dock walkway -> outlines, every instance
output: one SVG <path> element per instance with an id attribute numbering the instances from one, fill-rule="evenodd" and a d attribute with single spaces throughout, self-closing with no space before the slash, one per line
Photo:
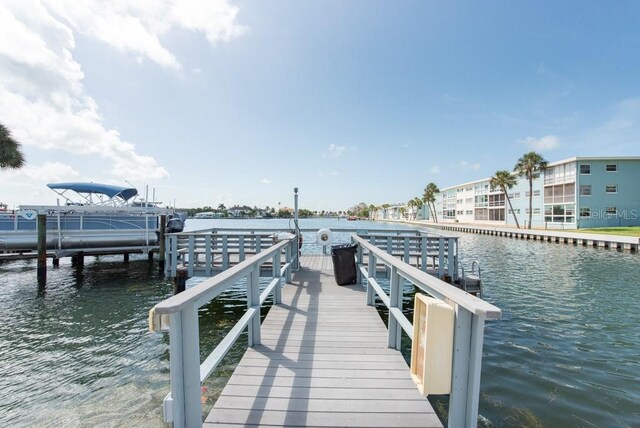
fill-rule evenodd
<path id="1" fill-rule="evenodd" d="M 366 305 L 366 293 L 361 285 L 338 286 L 334 279 L 330 255 L 301 256 L 301 269 L 293 275 L 293 281 L 282 289 L 282 303 L 271 308 L 261 327 L 262 343 L 248 349 L 205 421 L 204 426 L 322 426 L 441 427 L 442 425 L 428 401 L 419 394 L 411 378 L 408 365 L 398 351 L 388 348 L 387 329 L 375 308 Z"/>

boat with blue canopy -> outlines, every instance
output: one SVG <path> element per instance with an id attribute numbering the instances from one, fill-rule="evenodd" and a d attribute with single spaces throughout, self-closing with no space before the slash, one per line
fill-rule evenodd
<path id="1" fill-rule="evenodd" d="M 105 249 L 121 249 L 134 248 L 146 253 L 157 246 L 161 216 L 174 217 L 173 210 L 160 207 L 160 203 L 155 201 L 137 200 L 138 192 L 136 188 L 89 182 L 48 183 L 47 186 L 61 197 L 56 205 L 22 205 L 18 210 L 0 212 L 0 251 L 31 251 L 37 249 L 37 214 L 46 214 L 47 249 L 54 251 L 84 250 L 98 253 Z M 177 222 L 173 220 L 172 226 Z"/>

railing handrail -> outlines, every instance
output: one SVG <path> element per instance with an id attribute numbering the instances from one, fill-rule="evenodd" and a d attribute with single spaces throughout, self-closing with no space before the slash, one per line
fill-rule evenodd
<path id="1" fill-rule="evenodd" d="M 501 316 L 501 310 L 495 306 L 449 284 L 397 259 L 392 255 L 354 234 L 351 238 L 388 265 L 397 269 L 399 274 L 424 291 L 443 301 L 451 301 L 463 307 L 474 315 L 482 316 L 488 319 L 499 319 Z"/>
<path id="2" fill-rule="evenodd" d="M 154 314 L 161 315 L 166 315 L 178 312 L 183 309 L 191 305 L 198 307 L 202 306 L 234 284 L 237 279 L 245 276 L 281 250 L 288 245 L 291 239 L 286 239 L 274 245 L 252 257 L 243 261 L 227 270 L 202 282 L 196 286 L 188 289 L 161 302 L 154 306 L 152 310 Z M 220 287 L 221 284 L 225 284 L 229 287 Z"/>
<path id="3" fill-rule="evenodd" d="M 212 228 L 193 230 L 189 231 L 177 232 L 171 234 L 167 233 L 167 235 L 187 236 L 197 234 L 209 234 L 213 232 L 219 233 L 222 232 L 231 232 L 230 235 L 234 233 L 245 236 L 248 235 L 257 235 L 262 232 L 265 234 L 281 232 L 289 228 L 286 227 L 258 228 L 253 229 L 249 232 L 246 228 L 237 228 L 226 227 L 222 228 Z M 424 229 L 412 229 L 414 228 L 400 229 L 368 228 L 348 227 L 350 228 L 342 228 L 327 227 L 333 232 L 347 232 L 356 233 L 360 231 L 380 233 L 382 235 L 387 236 L 390 234 L 412 234 L 415 236 L 421 236 L 424 234 L 431 236 L 456 238 L 458 237 L 443 235 L 438 232 L 428 231 Z M 317 232 L 319 228 L 300 228 L 300 232 L 309 233 Z"/>

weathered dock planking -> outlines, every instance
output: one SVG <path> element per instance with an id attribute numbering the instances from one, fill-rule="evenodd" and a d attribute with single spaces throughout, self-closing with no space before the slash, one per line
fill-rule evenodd
<path id="1" fill-rule="evenodd" d="M 419 394 L 411 378 L 407 363 L 398 351 L 388 348 L 388 332 L 376 309 L 366 305 L 366 292 L 361 285 L 339 286 L 335 283 L 330 256 L 315 255 L 301 257 L 301 269 L 293 275 L 292 282 L 282 289 L 282 303 L 271 308 L 261 327 L 262 335 L 261 344 L 248 349 L 205 421 L 205 426 L 261 426 L 402 426 L 438 427 L 442 425 L 428 401 Z"/>

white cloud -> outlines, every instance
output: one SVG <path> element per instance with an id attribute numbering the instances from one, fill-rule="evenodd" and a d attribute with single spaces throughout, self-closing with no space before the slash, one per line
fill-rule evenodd
<path id="1" fill-rule="evenodd" d="M 148 0 L 140 1 L 118 0 L 105 1 L 97 0 L 45 0 L 46 6 L 76 31 L 99 40 L 120 51 L 132 53 L 137 57 L 147 58 L 165 67 L 180 68 L 180 64 L 174 55 L 161 42 L 161 37 L 173 29 L 183 29 L 204 33 L 210 44 L 214 45 L 220 41 L 228 41 L 247 32 L 246 27 L 236 24 L 236 17 L 239 11 L 238 7 L 230 5 L 227 0 L 170 0 L 158 1 Z"/>
<path id="2" fill-rule="evenodd" d="M 332 176 L 337 176 L 340 174 L 336 171 L 331 171 L 330 174 Z"/>
<path id="3" fill-rule="evenodd" d="M 342 155 L 345 152 L 346 148 L 345 146 L 339 146 L 334 144 L 330 144 L 328 150 L 329 155 L 333 157 L 338 157 Z"/>
<path id="4" fill-rule="evenodd" d="M 464 160 L 462 160 L 461 162 L 460 160 L 460 165 L 465 168 L 474 169 L 472 170 L 477 170 L 480 168 L 480 164 L 478 163 L 471 163 Z"/>
<path id="5" fill-rule="evenodd" d="M 271 184 L 271 180 L 267 178 L 263 178 L 261 181 L 261 183 L 266 184 Z"/>
<path id="6" fill-rule="evenodd" d="M 531 149 L 537 151 L 546 151 L 556 149 L 559 145 L 559 137 L 552 135 L 548 135 L 540 138 L 529 137 L 522 139 L 518 140 L 518 143 L 525 145 Z"/>
<path id="7" fill-rule="evenodd" d="M 72 179 L 78 176 L 79 172 L 69 165 L 57 162 L 46 162 L 40 166 L 27 164 L 22 168 L 17 170 L 7 171 L 7 173 L 10 179 L 16 179 L 25 180 L 29 182 L 34 182 L 38 183 L 43 182 L 58 182 Z"/>
<path id="8" fill-rule="evenodd" d="M 440 172 L 440 168 L 437 164 L 436 166 L 431 167 L 429 171 L 433 174 L 439 174 Z"/>
<path id="9" fill-rule="evenodd" d="M 106 128 L 96 102 L 84 91 L 82 66 L 74 58 L 75 32 L 100 40 L 120 51 L 130 53 L 141 59 L 148 59 L 165 67 L 180 68 L 179 61 L 161 44 L 161 36 L 172 30 L 181 29 L 202 32 L 212 45 L 242 35 L 247 29 L 236 24 L 237 7 L 231 5 L 225 0 L 190 0 L 138 1 L 114 0 L 107 2 L 96 0 L 8 0 L 0 3 L 0 119 L 29 150 L 59 150 L 82 156 L 87 155 L 107 160 L 106 167 L 114 178 L 136 181 L 146 181 L 168 177 L 168 171 L 150 156 L 139 153 L 134 144 L 125 140 L 116 130 Z"/>

